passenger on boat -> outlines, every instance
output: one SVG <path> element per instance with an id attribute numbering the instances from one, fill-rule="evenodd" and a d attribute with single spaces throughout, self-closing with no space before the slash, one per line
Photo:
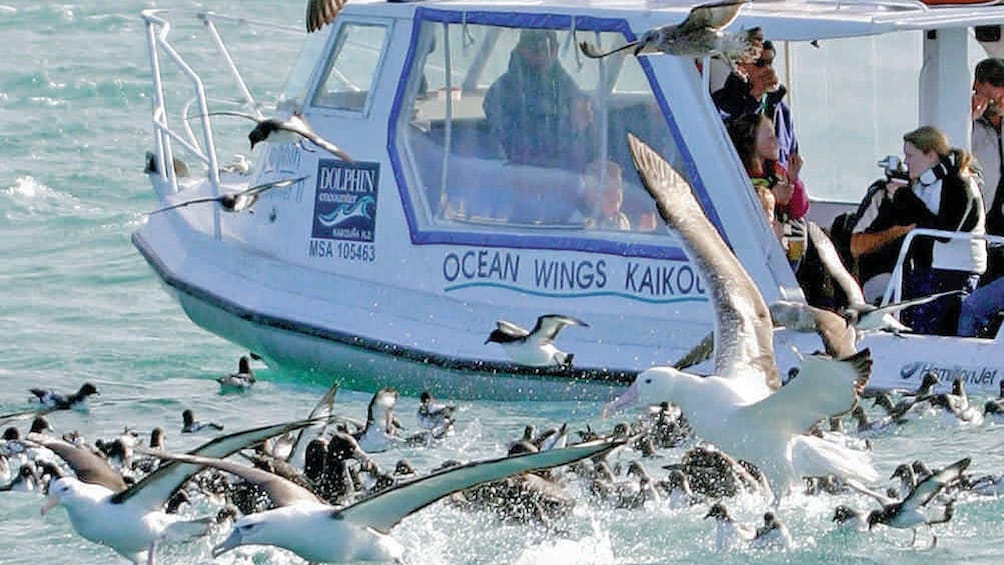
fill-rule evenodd
<path id="1" fill-rule="evenodd" d="M 896 212 L 893 202 L 895 191 L 906 186 L 902 183 L 890 182 L 888 178 L 877 181 L 870 186 L 857 211 L 851 218 L 849 248 L 854 265 L 853 269 L 862 285 L 863 294 L 867 302 L 874 304 L 881 300 L 895 266 L 902 241 L 906 234 L 916 226 L 912 224 L 902 224 Z"/>
<path id="2" fill-rule="evenodd" d="M 590 142 L 592 127 L 592 112 L 588 96 L 583 93 L 573 79 L 563 68 L 557 58 L 558 41 L 555 30 L 522 30 L 517 44 L 511 53 L 508 69 L 488 89 L 482 106 L 488 121 L 498 138 L 508 160 L 514 163 L 581 171 L 591 159 L 594 144 Z"/>
<path id="3" fill-rule="evenodd" d="M 751 179 L 767 215 L 768 220 L 780 239 L 783 234 L 781 223 L 784 219 L 799 219 L 808 211 L 808 201 L 803 183 L 798 177 L 798 169 L 788 170 L 778 162 L 778 143 L 771 120 L 762 114 L 748 114 L 728 121 L 728 131 L 739 156 Z M 796 163 L 800 168 L 800 160 Z"/>
<path id="4" fill-rule="evenodd" d="M 999 327 L 1000 313 L 1004 311 L 1004 276 L 974 291 L 962 302 L 957 331 L 957 335 L 965 337 L 993 337 Z"/>
<path id="5" fill-rule="evenodd" d="M 587 215 L 585 222 L 586 227 L 592 229 L 619 230 L 631 230 L 631 224 L 627 215 L 622 211 L 623 197 L 622 171 L 620 166 L 612 161 L 607 161 L 604 166 L 603 161 L 597 160 L 587 166 L 583 176 L 583 200 Z"/>
<path id="6" fill-rule="evenodd" d="M 776 53 L 773 43 L 765 40 L 759 59 L 752 63 L 738 63 L 737 67 L 739 71 L 729 74 L 722 88 L 712 93 L 712 98 L 722 117 L 725 122 L 743 115 L 759 113 L 767 116 L 773 121 L 779 146 L 777 161 L 790 170 L 796 166 L 792 161 L 799 160 L 798 167 L 802 166 L 798 154 L 798 145 L 790 110 L 784 99 L 786 92 L 785 86 L 780 84 L 773 63 Z"/>
<path id="7" fill-rule="evenodd" d="M 961 149 L 950 147 L 947 136 L 934 126 L 923 126 L 904 135 L 904 155 L 911 183 L 909 190 L 897 190 L 893 201 L 901 222 L 915 224 L 919 227 L 951 231 L 960 231 L 983 235 L 985 228 L 985 216 L 976 176 L 970 170 L 971 154 Z M 919 333 L 954 334 L 957 328 L 957 316 L 961 300 L 976 288 L 979 278 L 986 268 L 986 243 L 980 239 L 957 239 L 942 241 L 923 238 L 913 242 L 904 274 L 904 298 L 913 298 L 951 290 L 961 290 L 962 294 L 942 298 L 904 311 L 904 322 Z"/>
<path id="8" fill-rule="evenodd" d="M 983 199 L 986 210 L 986 229 L 988 234 L 1004 235 L 1004 189 L 1001 185 L 1004 178 L 1004 148 L 1002 144 L 1002 117 L 1004 113 L 1004 58 L 987 58 L 978 63 L 975 70 L 972 98 L 973 119 L 971 143 L 972 151 L 981 170 Z M 988 268 L 983 278 L 984 285 L 1004 274 L 1004 249 L 991 248 L 988 258 Z"/>

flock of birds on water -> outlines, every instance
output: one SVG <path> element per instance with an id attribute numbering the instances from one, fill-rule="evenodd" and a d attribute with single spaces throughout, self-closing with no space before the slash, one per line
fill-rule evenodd
<path id="1" fill-rule="evenodd" d="M 146 437 L 129 428 L 116 438 L 86 438 L 74 430 L 54 431 L 46 415 L 58 410 L 86 409 L 87 398 L 100 393 L 90 382 L 67 396 L 48 390 L 30 391 L 42 407 L 0 417 L 2 424 L 32 418 L 26 433 L 11 424 L 0 439 L 0 491 L 43 493 L 42 515 L 62 506 L 75 533 L 136 563 L 153 563 L 160 544 L 224 537 L 211 551 L 214 558 L 243 545 L 279 546 L 310 562 L 402 561 L 407 549 L 390 534 L 399 521 L 441 499 L 459 510 L 493 514 L 504 524 L 536 524 L 557 535 L 576 504 L 627 512 L 656 507 L 708 507 L 704 517 L 713 523 L 716 550 L 784 550 L 798 546 L 783 521 L 781 500 L 796 490 L 812 495 L 834 497 L 833 527 L 865 532 L 880 526 L 914 531 L 929 531 L 931 548 L 938 542 L 933 527 L 951 520 L 959 503 L 1004 493 L 1004 475 L 972 476 L 969 457 L 933 469 L 920 460 L 899 464 L 885 485 L 870 461 L 873 441 L 921 418 L 939 417 L 974 427 L 1004 415 L 1004 392 L 981 407 L 967 397 L 962 379 L 954 379 L 951 392 L 937 392 L 938 375 L 928 373 L 917 390 L 874 394 L 871 412 L 862 405 L 871 371 L 871 353 L 856 347 L 862 334 L 875 331 L 909 332 L 891 314 L 918 301 L 877 308 L 865 303 L 855 280 L 841 268 L 825 232 L 810 223 L 807 235 L 850 300 L 839 313 L 794 302 L 765 303 L 755 285 L 707 219 L 687 183 L 643 141 L 629 135 L 628 144 L 640 176 L 667 225 L 677 232 L 709 287 L 716 318 L 709 354 L 714 357 L 712 375 L 689 374 L 684 364 L 649 369 L 604 409 L 609 415 L 642 405 L 642 415 L 603 430 L 571 430 L 568 423 L 540 432 L 528 425 L 497 458 L 465 462 L 449 460 L 420 473 L 404 458 L 385 469 L 370 456 L 405 446 L 432 449 L 455 432 L 462 410 L 423 394 L 416 417 L 420 431 L 409 434 L 394 413 L 398 392 L 385 387 L 373 395 L 364 421 L 334 413 L 335 384 L 303 419 L 225 433 L 220 423 L 199 421 L 190 409 L 182 413 L 180 433 L 213 436 L 188 453 L 172 452 L 165 443 L 165 427 L 154 427 Z M 579 47 L 594 59 L 622 51 L 690 56 L 717 55 L 732 63 L 755 54 L 759 31 L 723 32 L 746 2 L 733 0 L 696 6 L 684 22 L 651 30 L 636 41 L 604 53 L 586 42 Z M 588 325 L 570 316 L 545 315 L 531 331 L 501 319 L 485 343 L 498 343 L 517 364 L 571 366 L 574 357 L 553 343 L 562 327 Z M 217 111 L 257 121 L 249 141 L 310 143 L 346 161 L 352 158 L 315 132 L 301 114 L 284 119 Z M 826 351 L 805 356 L 798 371 L 783 384 L 774 359 L 773 326 L 818 333 Z M 173 203 L 154 214 L 200 202 L 218 202 L 226 212 L 250 212 L 261 193 L 305 180 L 301 177 L 275 181 L 218 197 Z M 315 32 L 335 17 L 346 0 L 309 0 L 307 30 Z M 728 511 L 733 499 L 749 495 L 764 502 L 763 522 L 740 524 Z M 246 390 L 256 385 L 250 357 L 242 357 L 237 372 L 219 379 L 221 387 Z M 871 508 L 855 508 L 845 497 L 862 495 L 873 501 Z M 675 460 L 652 474 L 653 461 L 668 454 Z M 219 508 L 208 515 L 195 515 L 209 504 Z"/>

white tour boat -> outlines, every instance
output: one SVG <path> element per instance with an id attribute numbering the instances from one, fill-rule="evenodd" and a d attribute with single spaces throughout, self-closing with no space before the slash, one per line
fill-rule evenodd
<path id="1" fill-rule="evenodd" d="M 713 317 L 704 284 L 674 234 L 652 222 L 654 207 L 634 172 L 624 137 L 630 131 L 658 149 L 692 185 L 708 215 L 769 301 L 804 299 L 787 256 L 773 235 L 709 95 L 726 74 L 721 63 L 668 56 L 584 58 L 575 43 L 586 40 L 608 50 L 653 28 L 682 20 L 693 5 L 673 0 L 414 1 L 351 0 L 332 24 L 311 35 L 279 25 L 265 28 L 304 45 L 295 63 L 256 52 L 253 64 L 291 75 L 276 105 L 261 111 L 268 116 L 303 115 L 321 136 L 339 145 L 354 161 L 343 161 L 311 144 L 267 141 L 254 147 L 249 167 L 221 162 L 217 147 L 243 141 L 254 123 L 212 112 L 260 109 L 217 26 L 256 23 L 209 13 L 196 14 L 204 28 L 174 42 L 170 30 L 191 15 L 154 10 L 143 12 L 153 75 L 153 139 L 148 175 L 162 206 L 219 195 L 274 181 L 307 177 L 290 186 L 264 192 L 250 213 L 229 213 L 216 204 L 188 205 L 153 215 L 133 235 L 134 244 L 195 324 L 263 356 L 270 365 L 321 370 L 355 388 L 395 385 L 404 393 L 501 399 L 610 399 L 642 369 L 678 360 L 710 331 Z M 743 7 L 731 30 L 760 26 L 777 47 L 776 68 L 787 86 L 812 203 L 809 217 L 823 225 L 853 206 L 880 172 L 876 160 L 901 151 L 901 135 L 921 124 L 938 125 L 958 146 L 968 146 L 972 67 L 986 53 L 1001 53 L 1004 7 L 977 5 L 932 6 L 912 1 L 757 0 Z M 509 67 L 511 54 L 527 28 L 556 42 L 559 62 L 591 104 L 590 135 L 577 142 L 599 162 L 620 165 L 626 221 L 612 229 L 588 220 L 580 174 L 563 163 L 509 160 L 484 111 L 487 90 Z M 861 340 L 874 354 L 873 388 L 916 387 L 924 370 L 938 371 L 944 385 L 960 374 L 972 389 L 995 392 L 1004 373 L 1004 344 L 995 339 L 879 334 Z M 567 327 L 556 340 L 559 348 L 575 355 L 570 367 L 531 367 L 511 362 L 502 346 L 485 341 L 500 318 L 530 328 L 540 314 L 573 315 L 589 327 Z M 816 335 L 777 331 L 776 348 L 782 373 L 798 363 L 792 348 L 808 353 L 821 348 Z M 193 37 L 218 48 L 213 74 L 201 73 L 181 49 Z M 898 281 L 892 280 L 886 300 L 897 297 Z"/>

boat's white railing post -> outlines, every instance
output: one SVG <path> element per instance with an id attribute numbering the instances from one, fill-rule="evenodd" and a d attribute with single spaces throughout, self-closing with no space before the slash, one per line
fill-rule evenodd
<path id="1" fill-rule="evenodd" d="M 174 174 L 173 165 L 173 157 L 170 142 L 165 136 L 160 124 L 166 122 L 166 110 L 164 100 L 163 84 L 161 79 L 159 55 L 156 45 L 156 27 L 169 27 L 169 23 L 155 16 L 157 10 L 148 10 L 141 13 L 144 20 L 153 82 L 152 118 L 154 134 L 154 158 L 158 173 L 162 179 L 169 182 L 173 190 L 177 192 L 177 180 Z M 170 167 L 165 164 L 172 163 Z"/>
<path id="2" fill-rule="evenodd" d="M 229 51 L 218 32 L 213 20 L 215 14 L 211 12 L 201 12 L 196 15 L 205 25 L 228 67 L 232 76 L 236 83 L 249 108 L 253 109 L 257 114 L 257 106 L 253 96 L 249 89 Z"/>
<path id="3" fill-rule="evenodd" d="M 916 238 L 923 237 L 957 239 L 965 239 L 969 240 L 976 239 L 982 240 L 994 246 L 1004 246 L 1004 237 L 992 235 L 979 235 L 968 232 L 958 232 L 939 230 L 927 228 L 916 228 L 907 233 L 901 246 L 892 275 L 881 300 L 881 305 L 902 301 L 902 283 L 905 260 L 911 245 Z"/>

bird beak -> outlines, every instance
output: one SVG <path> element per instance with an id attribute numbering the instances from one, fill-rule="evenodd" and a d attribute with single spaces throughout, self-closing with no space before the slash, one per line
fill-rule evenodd
<path id="1" fill-rule="evenodd" d="M 636 383 L 634 383 L 629 387 L 618 397 L 614 400 L 604 405 L 602 414 L 605 419 L 609 415 L 611 415 L 637 403 L 639 399 Z"/>
<path id="2" fill-rule="evenodd" d="M 213 547 L 212 552 L 212 556 L 215 558 L 241 545 L 242 545 L 242 537 L 238 529 L 234 528 L 228 537 L 221 543 Z"/>
<path id="3" fill-rule="evenodd" d="M 40 514 L 44 517 L 49 511 L 60 504 L 60 500 L 59 497 L 53 494 L 51 494 L 47 497 L 46 501 L 40 510 Z"/>

